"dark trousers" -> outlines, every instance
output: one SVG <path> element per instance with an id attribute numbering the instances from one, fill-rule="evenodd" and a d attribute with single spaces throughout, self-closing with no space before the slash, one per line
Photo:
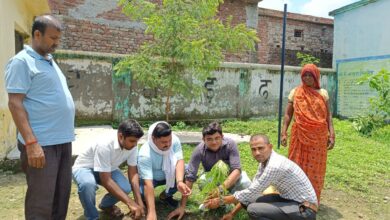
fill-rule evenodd
<path id="1" fill-rule="evenodd" d="M 20 155 L 22 168 L 26 175 L 27 185 L 27 190 L 25 200 L 25 219 L 30 220 L 65 220 L 67 212 L 71 188 L 72 172 L 72 144 L 68 143 L 43 147 L 46 163 L 43 169 L 33 168 L 28 165 L 28 161 L 26 153 L 25 146 L 19 142 L 18 147 L 21 153 Z"/>
<path id="2" fill-rule="evenodd" d="M 295 201 L 282 198 L 276 194 L 271 194 L 269 195 L 262 196 L 257 199 L 255 203 L 251 203 L 251 204 L 247 206 L 247 211 L 250 219 L 263 220 L 316 220 L 316 213 L 312 210 L 308 208 L 301 206 L 301 204 Z"/>

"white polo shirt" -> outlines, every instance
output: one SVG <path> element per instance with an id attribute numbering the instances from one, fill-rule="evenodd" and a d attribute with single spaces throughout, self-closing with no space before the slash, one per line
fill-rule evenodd
<path id="1" fill-rule="evenodd" d="M 130 150 L 123 149 L 122 150 L 118 142 L 117 133 L 116 131 L 110 134 L 110 135 L 100 138 L 86 147 L 84 151 L 78 156 L 73 166 L 73 170 L 80 168 L 93 168 L 94 171 L 99 172 L 111 172 L 115 170 L 126 160 L 129 166 L 137 166 L 137 146 Z"/>

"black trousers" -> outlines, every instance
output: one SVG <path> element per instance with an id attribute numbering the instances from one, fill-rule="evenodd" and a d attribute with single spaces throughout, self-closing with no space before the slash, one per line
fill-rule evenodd
<path id="1" fill-rule="evenodd" d="M 255 201 L 257 202 L 252 203 L 247 206 L 247 211 L 250 219 L 263 220 L 316 220 L 316 213 L 312 210 L 308 208 L 300 206 L 301 204 L 295 201 L 282 198 L 276 194 L 267 195 L 261 196 Z"/>
<path id="2" fill-rule="evenodd" d="M 72 144 L 68 143 L 43 147 L 46 163 L 43 169 L 29 167 L 25 147 L 25 146 L 18 141 L 18 148 L 21 153 L 20 155 L 22 168 L 26 175 L 27 185 L 28 186 L 25 199 L 25 219 L 30 220 L 65 220 L 67 213 L 68 206 L 71 188 L 72 174 Z"/>

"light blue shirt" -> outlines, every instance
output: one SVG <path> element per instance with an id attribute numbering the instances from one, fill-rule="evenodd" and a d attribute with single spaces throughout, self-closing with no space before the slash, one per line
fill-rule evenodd
<path id="1" fill-rule="evenodd" d="M 165 180 L 165 174 L 162 169 L 163 165 L 163 156 L 157 153 L 149 146 L 148 142 L 145 142 L 140 149 L 138 155 L 138 171 L 140 175 L 141 179 L 154 180 L 160 181 L 161 180 Z M 179 139 L 176 135 L 172 134 L 172 145 L 175 156 L 177 160 L 183 160 L 183 154 L 181 144 Z"/>
<path id="2" fill-rule="evenodd" d="M 28 115 L 29 122 L 35 136 L 41 146 L 46 146 L 71 142 L 75 139 L 74 130 L 74 125 L 75 109 L 73 100 L 67 85 L 65 76 L 49 54 L 49 61 L 36 52 L 29 46 L 25 46 L 24 50 L 20 52 L 9 61 L 6 67 L 5 76 L 6 88 L 8 93 L 17 93 L 26 95 L 23 101 L 24 107 Z M 20 133 L 18 133 L 18 139 L 23 143 L 25 143 Z"/>

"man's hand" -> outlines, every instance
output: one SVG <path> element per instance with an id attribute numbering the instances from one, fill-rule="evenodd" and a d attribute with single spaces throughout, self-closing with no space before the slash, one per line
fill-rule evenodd
<path id="1" fill-rule="evenodd" d="M 281 134 L 281 145 L 285 147 L 287 146 L 287 134 L 285 133 L 286 134 Z"/>
<path id="2" fill-rule="evenodd" d="M 220 199 L 218 198 L 212 198 L 214 199 L 209 199 L 204 202 L 205 207 L 209 209 L 215 209 L 219 207 L 220 206 L 219 203 Z"/>
<path id="3" fill-rule="evenodd" d="M 181 206 L 178 207 L 178 208 L 171 212 L 168 216 L 168 220 L 169 220 L 175 217 L 179 217 L 176 219 L 180 219 L 178 220 L 182 219 L 185 213 L 185 208 Z"/>
<path id="4" fill-rule="evenodd" d="M 134 203 L 132 204 L 127 204 L 128 207 L 130 211 L 132 218 L 136 219 L 140 219 L 142 217 L 142 213 L 144 213 L 144 210 L 138 205 Z"/>
<path id="5" fill-rule="evenodd" d="M 220 191 L 218 187 L 214 189 L 209 192 L 206 198 L 206 200 L 209 200 L 215 198 L 219 198 L 220 194 Z"/>
<path id="6" fill-rule="evenodd" d="M 234 216 L 230 213 L 228 213 L 224 215 L 221 219 L 222 220 L 232 220 Z"/>
<path id="7" fill-rule="evenodd" d="M 145 212 L 146 208 L 142 200 L 141 200 L 136 203 L 140 206 L 141 210 L 141 216 L 145 216 Z"/>
<path id="8" fill-rule="evenodd" d="M 45 165 L 45 157 L 44 152 L 40 144 L 36 143 L 25 146 L 25 147 L 28 160 L 28 164 L 30 167 L 37 168 L 43 168 Z"/>
<path id="9" fill-rule="evenodd" d="M 147 215 L 146 220 L 157 220 L 157 217 L 155 212 L 149 212 Z"/>
<path id="10" fill-rule="evenodd" d="M 183 182 L 179 182 L 177 185 L 178 190 L 179 190 L 183 197 L 184 196 L 189 196 L 192 192 L 192 190 Z"/>

